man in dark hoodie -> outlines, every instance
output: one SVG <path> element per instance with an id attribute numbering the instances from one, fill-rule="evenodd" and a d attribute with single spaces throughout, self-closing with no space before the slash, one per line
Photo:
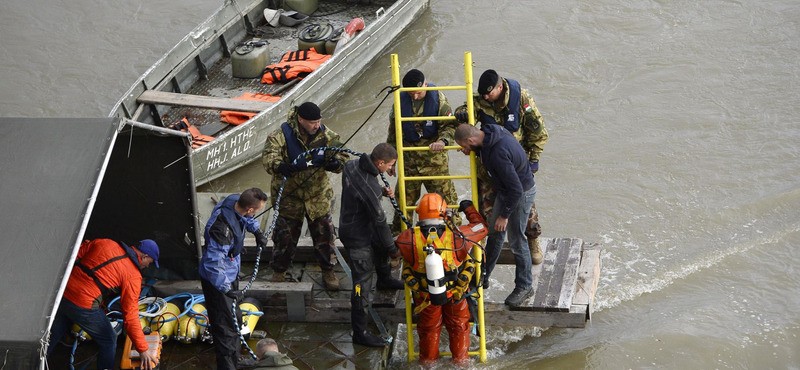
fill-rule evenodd
<path id="1" fill-rule="evenodd" d="M 480 129 L 468 124 L 462 124 L 456 129 L 455 140 L 462 148 L 462 153 L 467 154 L 472 151 L 479 155 L 483 166 L 492 178 L 494 189 L 497 195 L 489 223 L 489 233 L 486 248 L 486 284 L 498 260 L 505 237 L 508 232 L 509 247 L 514 255 L 516 268 L 515 277 L 515 288 L 504 302 L 510 306 L 518 306 L 533 293 L 532 282 L 531 255 L 525 234 L 528 218 L 536 192 L 535 184 L 525 151 L 519 143 L 506 129 L 499 125 L 485 125 Z"/>
<path id="2" fill-rule="evenodd" d="M 391 168 L 396 163 L 397 151 L 388 143 L 381 143 L 376 146 L 370 155 L 364 155 L 345 164 L 342 179 L 342 199 L 341 203 L 339 236 L 346 250 L 344 256 L 352 271 L 353 287 L 351 293 L 351 321 L 353 329 L 353 343 L 373 347 L 381 347 L 388 344 L 384 339 L 367 331 L 368 317 L 368 309 L 372 302 L 372 277 L 373 271 L 377 272 L 378 278 L 377 289 L 403 289 L 403 282 L 392 277 L 388 256 L 396 259 L 401 254 L 395 244 L 380 201 L 383 196 L 393 197 L 394 193 L 391 188 L 382 186 L 378 181 L 377 176 Z"/>
<path id="3" fill-rule="evenodd" d="M 294 366 L 292 361 L 286 354 L 280 353 L 276 341 L 270 338 L 264 338 L 257 343 L 256 352 L 258 359 L 255 363 L 253 370 L 298 370 L 298 368 Z"/>

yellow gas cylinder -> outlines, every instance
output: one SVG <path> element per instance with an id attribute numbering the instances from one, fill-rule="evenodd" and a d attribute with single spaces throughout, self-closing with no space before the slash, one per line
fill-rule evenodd
<path id="1" fill-rule="evenodd" d="M 179 307 L 171 302 L 167 302 L 166 311 L 161 315 L 150 319 L 150 324 L 151 332 L 158 332 L 160 335 L 163 342 L 168 341 L 170 337 L 176 334 L 176 328 L 178 324 L 178 316 L 181 311 Z"/>
<path id="2" fill-rule="evenodd" d="M 247 339 L 254 330 L 261 315 L 262 310 L 262 306 L 255 298 L 247 297 L 240 303 L 239 308 L 243 311 L 242 322 L 241 334 Z M 245 314 L 244 310 L 245 311 L 255 313 L 253 314 Z M 255 314 L 256 311 L 259 314 Z"/>
<path id="3" fill-rule="evenodd" d="M 192 314 L 193 310 L 196 313 L 205 313 L 206 309 L 204 305 L 197 303 L 192 306 L 192 310 L 186 313 L 186 315 L 182 316 L 179 321 L 178 332 L 176 336 L 177 340 L 183 343 L 194 343 L 200 338 L 205 331 L 208 324 L 206 317 L 201 315 Z"/>
<path id="4" fill-rule="evenodd" d="M 77 339 L 82 342 L 83 341 L 92 340 L 91 336 L 80 328 L 77 324 L 73 324 L 72 328 L 71 333 L 73 336 L 78 337 Z"/>

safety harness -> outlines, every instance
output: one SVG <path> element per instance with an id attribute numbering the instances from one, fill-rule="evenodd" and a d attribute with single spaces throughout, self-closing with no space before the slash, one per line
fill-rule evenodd
<path id="1" fill-rule="evenodd" d="M 102 302 L 114 295 L 119 294 L 120 287 L 106 287 L 99 279 L 96 274 L 97 271 L 110 264 L 121 259 L 130 258 L 138 268 L 139 262 L 133 256 L 137 255 L 135 251 L 122 242 L 118 242 L 125 252 L 125 254 L 117 256 L 103 262 L 92 268 L 90 268 L 81 262 L 81 259 L 76 259 L 75 266 L 79 267 L 85 274 L 94 280 L 101 293 L 92 303 L 92 307 L 99 307 Z"/>
<path id="2" fill-rule="evenodd" d="M 463 257 L 460 258 L 458 253 L 453 249 L 454 243 L 453 233 L 447 228 L 440 237 L 437 233 L 429 233 L 426 239 L 418 225 L 413 231 L 412 249 L 414 253 L 410 262 L 406 262 L 403 271 L 402 278 L 414 293 L 421 301 L 414 310 L 415 314 L 419 314 L 424 309 L 431 304 L 428 292 L 428 285 L 425 264 L 425 259 L 427 252 L 423 249 L 430 244 L 441 256 L 445 271 L 444 276 L 438 285 L 447 285 L 447 299 L 451 302 L 457 302 L 461 300 L 468 289 L 474 273 L 476 263 L 468 253 L 463 253 Z"/>

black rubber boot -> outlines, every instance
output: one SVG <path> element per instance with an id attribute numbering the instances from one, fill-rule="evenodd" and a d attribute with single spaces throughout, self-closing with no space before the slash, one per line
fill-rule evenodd
<path id="1" fill-rule="evenodd" d="M 351 311 L 351 320 L 353 331 L 353 343 L 371 347 L 383 347 L 388 343 L 382 337 L 371 334 L 367 329 L 368 323 L 368 315 L 366 309 L 360 305 L 357 307 L 353 307 Z"/>
<path id="2" fill-rule="evenodd" d="M 400 280 L 392 277 L 385 279 L 378 279 L 376 286 L 377 289 L 384 290 L 400 290 L 404 289 L 404 283 Z"/>
<path id="3" fill-rule="evenodd" d="M 364 331 L 357 335 L 354 331 L 353 339 L 353 343 L 370 347 L 383 347 L 388 344 L 386 340 L 381 337 L 372 334 L 367 331 Z"/>

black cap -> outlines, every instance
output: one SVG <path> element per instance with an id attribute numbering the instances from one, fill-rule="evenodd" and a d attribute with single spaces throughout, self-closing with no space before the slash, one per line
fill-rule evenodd
<path id="1" fill-rule="evenodd" d="M 317 120 L 321 119 L 321 115 L 320 108 L 315 104 L 311 102 L 305 102 L 298 107 L 297 112 L 300 117 L 306 120 L 311 120 L 309 121 Z"/>
<path id="2" fill-rule="evenodd" d="M 497 85 L 499 80 L 499 76 L 495 70 L 489 69 L 484 72 L 479 79 L 478 92 L 481 96 L 487 94 Z"/>
<path id="3" fill-rule="evenodd" d="M 425 78 L 424 74 L 420 71 L 416 69 L 412 69 L 407 72 L 402 81 L 403 87 L 422 87 L 425 82 Z"/>

